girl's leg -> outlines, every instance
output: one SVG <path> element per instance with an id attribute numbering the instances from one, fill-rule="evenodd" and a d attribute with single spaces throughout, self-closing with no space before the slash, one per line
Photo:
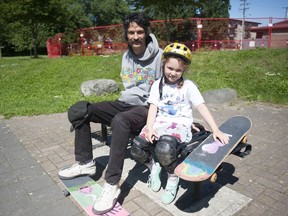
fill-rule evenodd
<path id="1" fill-rule="evenodd" d="M 146 164 L 145 165 L 149 168 L 150 172 L 150 175 L 148 177 L 148 182 L 147 180 L 148 187 L 150 187 L 154 192 L 158 192 L 160 190 L 161 186 L 161 181 L 160 176 L 161 172 L 161 168 L 160 164 L 152 159 L 150 163 Z"/>
<path id="2" fill-rule="evenodd" d="M 147 183 L 149 188 L 156 192 L 160 190 L 161 186 L 161 182 L 160 177 L 161 168 L 159 164 L 155 162 L 150 151 L 150 148 L 152 144 L 145 140 L 144 135 L 145 137 L 145 126 L 140 133 L 140 135 L 134 138 L 131 150 L 131 154 L 134 158 L 137 161 L 147 166 L 150 172 Z"/>
<path id="3" fill-rule="evenodd" d="M 170 204 L 175 198 L 177 194 L 179 181 L 179 177 L 177 176 L 173 173 L 168 173 L 168 175 L 166 187 L 164 192 L 162 196 L 162 203 L 168 205 L 166 204 Z"/>

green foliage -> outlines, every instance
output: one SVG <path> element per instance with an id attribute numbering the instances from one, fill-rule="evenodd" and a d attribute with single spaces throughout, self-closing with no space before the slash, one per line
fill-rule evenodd
<path id="1" fill-rule="evenodd" d="M 134 1 L 130 0 L 128 4 L 132 4 L 135 8 L 139 10 L 143 10 L 152 20 L 165 20 L 164 24 L 164 29 L 156 36 L 167 43 L 171 41 L 175 41 L 175 39 L 185 41 L 195 37 L 191 32 L 193 28 L 195 29 L 197 25 L 195 21 L 191 22 L 188 21 L 185 23 L 186 27 L 185 29 L 179 29 L 179 26 L 176 24 L 171 25 L 172 19 L 187 18 L 195 18 L 199 17 L 203 18 L 220 17 L 229 17 L 229 0 L 213 0 L 215 1 L 201 0 L 196 1 L 194 0 L 180 0 L 176 1 L 172 0 L 159 1 L 147 0 L 138 0 Z M 218 30 L 222 28 L 225 30 L 224 26 L 225 22 L 214 22 L 211 28 L 217 29 Z M 211 35 L 216 33 L 212 30 Z M 216 40 L 220 38 L 212 38 Z"/>
<path id="2" fill-rule="evenodd" d="M 101 26 L 121 23 L 124 16 L 129 12 L 138 10 L 144 12 L 152 20 L 163 19 L 168 21 L 164 23 L 164 31 L 158 34 L 167 42 L 172 41 L 177 34 L 180 38 L 191 38 L 191 34 L 178 31 L 177 26 L 171 25 L 170 21 L 175 18 L 208 17 L 225 17 L 229 11 L 229 0 L 216 0 L 212 1 L 204 0 L 180 0 L 176 1 L 172 0 L 162 0 L 158 1 L 146 0 L 73 0 L 1 0 L 0 5 L 0 46 L 12 47 L 17 51 L 29 50 L 37 58 L 39 47 L 44 47 L 48 38 L 54 36 L 58 33 L 65 33 L 65 42 L 70 43 L 74 43 L 76 30 L 93 26 Z"/>
<path id="3" fill-rule="evenodd" d="M 198 1 L 192 0 L 177 0 L 179 1 L 171 0 L 161 0 L 157 1 L 151 0 L 128 0 L 127 2 L 137 10 L 141 10 L 145 12 L 150 18 L 155 20 L 160 19 L 168 20 L 178 18 L 192 18 L 199 17 L 203 18 L 222 17 L 229 17 L 230 1 L 228 0 L 196 0 Z"/>
<path id="4" fill-rule="evenodd" d="M 121 0 L 122 1 L 116 0 L 104 0 L 106 1 L 100 0 L 92 0 L 91 3 L 91 10 L 93 14 L 94 22 L 95 25 L 101 26 L 106 25 L 117 24 L 122 23 L 122 20 L 125 15 L 130 12 L 130 9 L 128 5 L 125 1 Z"/>
<path id="5" fill-rule="evenodd" d="M 231 7 L 230 4 L 230 0 L 212 0 L 214 1 L 208 0 L 201 0 L 200 3 L 201 7 L 200 5 L 199 13 L 201 14 L 201 17 L 210 18 L 228 18 L 229 16 L 229 11 Z"/>
<path id="6" fill-rule="evenodd" d="M 27 0 L 23 1 L 17 0 L 13 0 L 9 1 L 4 1 L 0 4 L 1 13 L 6 15 L 0 15 L 0 23 L 3 30 L 0 34 L 0 38 L 5 38 L 9 44 L 15 47 L 15 50 L 20 51 L 33 48 L 33 53 L 34 57 L 38 57 L 37 51 L 39 47 L 45 47 L 46 41 L 48 37 L 53 36 L 57 33 L 66 31 L 69 32 L 73 32 L 77 29 L 83 27 L 91 26 L 92 23 L 85 13 L 85 11 L 81 0 L 76 1 L 74 0 Z"/>
<path id="7" fill-rule="evenodd" d="M 58 22 L 58 27 L 60 27 L 60 31 L 58 32 L 73 32 L 78 29 L 81 28 L 91 27 L 93 23 L 92 21 L 92 17 L 90 5 L 90 1 L 80 0 L 53 0 L 57 2 L 56 5 L 58 4 L 61 9 L 57 12 L 61 14 L 56 17 Z M 65 17 L 65 19 L 62 18 Z"/>

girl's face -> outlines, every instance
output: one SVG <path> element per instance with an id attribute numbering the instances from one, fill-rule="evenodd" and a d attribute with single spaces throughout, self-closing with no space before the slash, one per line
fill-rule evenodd
<path id="1" fill-rule="evenodd" d="M 185 65 L 183 61 L 177 58 L 175 58 L 171 57 L 167 59 L 165 64 L 164 67 L 164 73 L 166 80 L 167 83 L 170 84 L 176 84 L 182 76 L 185 69 Z"/>

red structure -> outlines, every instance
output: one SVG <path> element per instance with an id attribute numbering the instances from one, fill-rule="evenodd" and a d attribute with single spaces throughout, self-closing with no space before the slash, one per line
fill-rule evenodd
<path id="1" fill-rule="evenodd" d="M 46 41 L 46 45 L 49 59 L 50 58 L 53 58 L 62 57 L 62 55 L 67 55 L 67 51 L 65 46 L 62 45 L 62 41 L 63 35 L 61 34 L 57 34 L 55 37 L 51 38 L 50 38 Z"/>
<path id="2" fill-rule="evenodd" d="M 155 20 L 151 22 L 151 27 L 158 40 L 161 47 L 164 48 L 168 42 L 178 42 L 186 44 L 192 51 L 211 50 L 228 50 L 253 49 L 257 47 L 268 48 L 286 48 L 288 39 L 288 19 L 280 18 L 247 18 L 243 19 L 221 18 L 188 18 L 186 19 L 174 19 L 169 22 L 169 26 L 164 20 Z M 75 32 L 75 39 L 73 43 L 68 44 L 64 44 L 65 34 L 58 34 L 54 37 L 47 40 L 47 47 L 49 58 L 61 57 L 63 55 L 102 55 L 122 52 L 127 49 L 127 44 L 123 39 L 122 28 L 122 24 L 116 25 L 102 26 L 80 29 Z M 281 22 L 276 22 L 276 20 Z"/>

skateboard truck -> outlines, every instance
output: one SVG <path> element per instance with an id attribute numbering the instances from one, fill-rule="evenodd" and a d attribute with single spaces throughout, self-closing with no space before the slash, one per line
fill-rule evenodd
<path id="1" fill-rule="evenodd" d="M 252 145 L 250 144 L 245 143 L 247 142 L 247 138 L 246 138 L 242 140 L 242 142 L 237 145 L 231 153 L 232 154 L 233 154 L 242 158 L 247 157 L 245 156 L 249 155 L 252 150 Z"/>

